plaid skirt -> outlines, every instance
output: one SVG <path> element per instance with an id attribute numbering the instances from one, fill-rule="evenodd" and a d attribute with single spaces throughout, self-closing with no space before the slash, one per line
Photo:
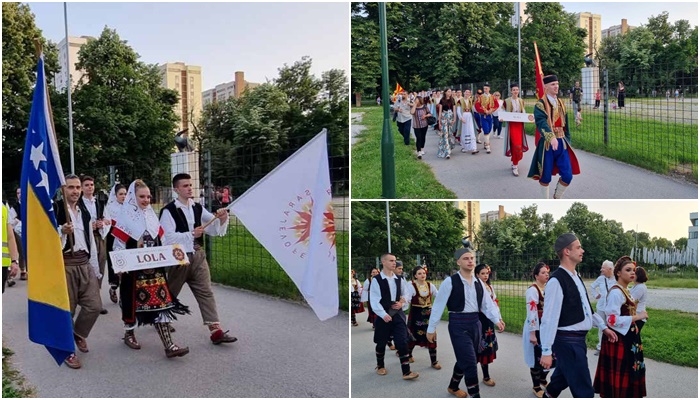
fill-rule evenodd
<path id="1" fill-rule="evenodd" d="M 644 362 L 642 342 L 636 324 L 632 324 L 629 332 L 624 336 L 615 331 L 618 338 L 617 342 L 613 343 L 603 339 L 594 381 L 594 387 L 595 393 L 599 393 L 601 398 L 605 397 L 626 398 L 639 398 L 647 396 L 645 378 L 646 367 Z"/>

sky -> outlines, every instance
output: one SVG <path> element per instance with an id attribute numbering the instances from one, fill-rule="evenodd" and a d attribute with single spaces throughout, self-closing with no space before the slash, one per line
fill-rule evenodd
<path id="1" fill-rule="evenodd" d="M 218 84 L 234 80 L 234 71 L 244 71 L 246 82 L 262 83 L 277 77 L 279 68 L 285 64 L 290 65 L 307 55 L 313 59 L 312 73 L 320 79 L 322 72 L 332 69 L 343 69 L 349 79 L 349 3 L 68 3 L 68 36 L 99 36 L 105 26 L 115 30 L 141 57 L 141 61 L 151 64 L 162 64 L 166 62 L 181 62 L 202 67 L 202 90 L 210 89 Z M 48 3 L 28 3 L 36 18 L 36 24 L 43 32 L 44 37 L 57 43 L 65 38 L 63 2 Z"/>
<path id="2" fill-rule="evenodd" d="M 604 218 L 621 222 L 625 231 L 630 230 L 648 233 L 652 236 L 664 237 L 672 241 L 682 237 L 687 237 L 690 224 L 690 212 L 698 212 L 698 201 L 690 201 L 671 200 L 663 201 L 651 201 L 625 200 L 621 201 L 591 200 L 582 201 L 578 200 L 588 206 L 589 211 L 602 214 Z M 575 200 L 560 199 L 555 201 L 480 201 L 480 213 L 499 210 L 499 204 L 504 206 L 506 212 L 512 214 L 518 214 L 523 207 L 538 204 L 538 214 L 551 213 L 556 221 L 564 216 Z"/>
<path id="3" fill-rule="evenodd" d="M 572 13 L 587 12 L 601 15 L 601 23 L 602 29 L 606 29 L 612 26 L 621 24 L 621 19 L 626 18 L 629 25 L 635 26 L 639 26 L 647 23 L 649 17 L 660 15 L 664 11 L 668 11 L 669 15 L 669 21 L 672 23 L 683 18 L 690 22 L 691 27 L 698 25 L 698 4 L 696 1 L 690 2 L 662 2 L 658 1 L 650 2 L 645 2 L 635 1 L 633 2 L 561 2 L 565 10 Z"/>

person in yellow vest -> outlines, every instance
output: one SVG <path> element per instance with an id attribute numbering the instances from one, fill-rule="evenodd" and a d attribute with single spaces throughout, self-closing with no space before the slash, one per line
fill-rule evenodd
<path id="1" fill-rule="evenodd" d="M 2 291 L 4 294 L 5 287 L 8 277 L 13 277 L 17 275 L 19 271 L 18 254 L 17 245 L 12 227 L 9 222 L 7 208 L 3 204 L 2 209 L 2 273 Z"/>

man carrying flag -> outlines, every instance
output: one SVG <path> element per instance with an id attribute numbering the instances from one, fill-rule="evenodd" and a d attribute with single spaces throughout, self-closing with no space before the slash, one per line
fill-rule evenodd
<path id="1" fill-rule="evenodd" d="M 528 176 L 540 182 L 543 198 L 550 198 L 549 185 L 553 175 L 560 174 L 553 196 L 556 199 L 562 198 L 565 191 L 571 183 L 573 176 L 580 173 L 579 165 L 570 143 L 570 134 L 568 126 L 568 119 L 564 102 L 558 98 L 559 84 L 557 76 L 553 75 L 542 76 L 542 69 L 536 44 L 535 43 L 537 90 L 539 99 L 535 106 L 534 113 L 536 128 L 536 149 Z"/>
<path id="2" fill-rule="evenodd" d="M 34 271 L 28 282 L 28 319 L 29 337 L 31 341 L 44 345 L 59 365 L 72 355 L 74 360 L 73 325 L 71 313 L 75 306 L 69 299 L 60 238 L 57 229 L 57 221 L 51 199 L 61 185 L 65 184 L 54 131 L 47 91 L 43 55 L 38 60 L 36 87 L 34 91 L 21 174 L 21 219 L 23 223 L 22 239 L 26 262 Z"/>

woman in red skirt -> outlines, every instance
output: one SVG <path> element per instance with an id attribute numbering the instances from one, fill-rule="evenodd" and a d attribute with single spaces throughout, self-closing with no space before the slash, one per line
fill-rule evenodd
<path id="1" fill-rule="evenodd" d="M 636 312 L 636 302 L 631 296 L 628 289 L 628 285 L 635 280 L 636 263 L 627 256 L 623 256 L 615 263 L 614 274 L 618 282 L 610 289 L 606 302 L 605 312 L 607 316 L 607 325 L 614 331 L 618 338 L 617 342 L 603 341 L 599 357 L 594 383 L 595 392 L 602 397 L 629 398 L 635 397 L 640 398 L 646 396 L 645 374 L 646 370 L 644 361 L 642 343 L 637 322 L 648 318 L 646 311 Z"/>
<path id="2" fill-rule="evenodd" d="M 483 376 L 483 382 L 488 386 L 495 386 L 495 381 L 491 378 L 489 373 L 488 364 L 492 363 L 496 358 L 496 353 L 498 349 L 498 344 L 495 333 L 494 323 L 490 320 L 480 311 L 479 316 L 482 328 L 482 333 L 477 356 L 477 362 L 481 364 Z M 489 295 L 498 306 L 498 302 L 493 288 L 490 283 L 490 276 L 491 270 L 489 266 L 485 264 L 479 264 L 475 269 L 476 276 L 483 281 L 488 292 L 483 295 Z"/>
<path id="3" fill-rule="evenodd" d="M 360 313 L 364 312 L 364 308 L 361 299 L 361 293 L 363 290 L 362 286 L 356 276 L 356 270 L 351 270 L 352 277 L 351 278 L 351 320 L 352 326 L 358 326 L 356 319 L 356 313 Z"/>
<path id="4" fill-rule="evenodd" d="M 432 309 L 433 296 L 437 296 L 438 290 L 432 283 L 426 281 L 427 274 L 425 268 L 420 266 L 413 269 L 412 274 L 413 280 L 408 287 L 408 296 L 411 306 L 408 319 L 408 326 L 411 334 L 409 337 L 409 362 L 413 362 L 413 350 L 416 345 L 422 347 L 427 347 L 428 349 L 432 367 L 439 370 L 441 367 L 436 358 L 436 350 L 437 344 L 435 339 L 432 343 L 427 340 L 426 334 Z"/>
<path id="5" fill-rule="evenodd" d="M 368 312 L 368 316 L 367 321 L 372 325 L 372 329 L 374 329 L 374 322 L 376 318 L 376 314 L 372 311 L 369 299 L 370 288 L 374 277 L 380 273 L 379 268 L 373 267 L 370 272 L 370 277 L 365 281 L 363 286 L 363 290 L 361 294 L 361 302 L 366 304 L 366 308 Z"/>

